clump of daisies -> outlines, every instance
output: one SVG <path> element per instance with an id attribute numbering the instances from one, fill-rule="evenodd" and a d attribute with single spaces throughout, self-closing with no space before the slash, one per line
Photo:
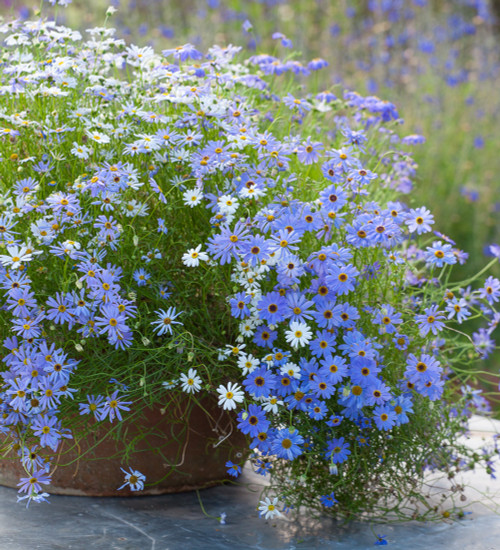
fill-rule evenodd
<path id="1" fill-rule="evenodd" d="M 467 259 L 449 238 L 434 231 L 436 223 L 429 208 L 409 206 L 402 197 L 416 171 L 406 141 L 397 137 L 398 114 L 393 104 L 351 92 L 335 95 L 329 91 L 297 98 L 270 76 L 287 72 L 303 77 L 325 65 L 318 62 L 308 67 L 262 54 L 238 62 L 239 48 L 214 46 L 205 55 L 190 44 L 158 53 L 149 47 L 126 46 L 109 28 L 92 28 L 86 41 L 75 31 L 43 20 L 0 27 L 6 36 L 2 67 L 1 134 L 0 276 L 3 310 L 0 331 L 3 344 L 0 427 L 11 449 L 17 452 L 27 475 L 20 481 L 20 499 L 42 501 L 62 444 L 92 431 L 96 425 L 122 422 L 148 406 L 165 407 L 173 395 L 194 403 L 207 394 L 232 416 L 247 440 L 255 471 L 272 479 L 258 510 L 266 520 L 301 505 L 347 517 L 391 511 L 415 517 L 425 471 L 443 470 L 449 478 L 483 460 L 491 466 L 496 446 L 478 456 L 458 441 L 473 410 L 487 410 L 488 405 L 478 389 L 464 385 L 475 376 L 475 362 L 495 349 L 491 335 L 499 320 L 495 308 L 500 296 L 500 282 L 492 277 L 452 283 L 451 268 Z M 149 481 L 129 464 L 123 486 L 140 491 Z M 470 318 L 485 324 L 469 337 L 464 326 Z M 228 476 L 237 477 L 243 465 L 228 460 Z"/>

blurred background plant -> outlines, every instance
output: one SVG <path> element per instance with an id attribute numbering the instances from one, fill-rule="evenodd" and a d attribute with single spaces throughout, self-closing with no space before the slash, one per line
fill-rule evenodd
<path id="1" fill-rule="evenodd" d="M 414 132 L 425 136 L 428 144 L 422 148 L 415 147 L 414 158 L 419 167 L 416 187 L 408 198 L 409 206 L 426 204 L 440 221 L 440 229 L 470 255 L 469 261 L 453 274 L 460 280 L 480 270 L 489 254 L 489 245 L 500 241 L 500 185 L 497 180 L 500 169 L 500 157 L 498 153 L 500 112 L 500 9 L 497 0 L 183 0 L 74 0 L 68 10 L 52 7 L 52 15 L 62 23 L 83 28 L 102 24 L 108 5 L 116 9 L 112 23 L 118 30 L 118 36 L 138 45 L 151 45 L 157 48 L 175 46 L 188 42 L 205 49 L 215 43 L 244 45 L 255 52 L 308 59 L 320 57 L 328 61 L 329 70 L 317 72 L 302 85 L 340 92 L 343 87 L 375 95 L 395 103 L 404 122 L 404 133 Z M 40 8 L 40 2 L 2 0 L 1 10 L 6 17 L 27 18 Z M 490 368 L 496 371 L 497 356 L 490 359 Z"/>

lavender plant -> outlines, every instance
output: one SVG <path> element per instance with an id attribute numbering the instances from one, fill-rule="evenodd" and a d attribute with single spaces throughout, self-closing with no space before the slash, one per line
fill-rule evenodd
<path id="1" fill-rule="evenodd" d="M 396 106 L 372 96 L 327 91 L 302 97 L 294 79 L 326 66 L 320 59 L 308 65 L 264 55 L 243 58 L 238 47 L 213 47 L 205 55 L 190 44 L 156 53 L 151 47 L 128 46 L 107 27 L 90 29 L 86 41 L 75 31 L 47 21 L 5 23 L 0 30 L 6 36 L 1 68 L 0 152 L 3 166 L 0 216 L 3 362 L 1 427 L 7 450 L 16 450 L 27 474 L 20 481 L 20 499 L 42 501 L 63 442 L 103 424 L 114 426 L 152 404 L 165 405 L 172 396 L 198 402 L 206 393 L 216 397 L 221 408 L 233 412 L 248 441 L 255 471 L 272 479 L 259 509 L 265 519 L 280 515 L 280 506 L 323 510 L 344 517 L 393 512 L 400 517 L 429 517 L 435 510 L 418 511 L 426 470 L 440 470 L 451 479 L 461 470 L 485 461 L 491 469 L 496 445 L 479 455 L 461 443 L 470 411 L 487 409 L 487 403 L 470 384 L 479 373 L 475 363 L 495 348 L 491 335 L 498 322 L 499 281 L 483 272 L 461 284 L 450 283 L 451 266 L 467 259 L 448 237 L 434 231 L 434 217 L 426 207 L 400 202 L 397 195 L 407 189 L 417 169 L 407 149 L 421 136 L 400 137 Z M 135 491 L 152 482 L 128 463 L 124 483 Z M 469 320 L 482 318 L 485 326 L 471 337 L 462 326 Z M 237 476 L 243 464 L 228 463 L 228 475 Z"/>

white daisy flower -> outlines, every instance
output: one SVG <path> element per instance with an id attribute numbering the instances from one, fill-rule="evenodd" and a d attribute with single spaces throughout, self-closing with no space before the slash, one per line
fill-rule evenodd
<path id="1" fill-rule="evenodd" d="M 247 346 L 244 344 L 234 346 L 230 344 L 227 344 L 226 347 L 230 352 L 230 355 L 237 356 L 241 355 L 243 353 L 243 349 Z"/>
<path id="2" fill-rule="evenodd" d="M 254 335 L 255 325 L 251 320 L 245 320 L 240 323 L 239 327 L 239 331 L 242 335 L 246 337 L 250 337 Z"/>
<path id="3" fill-rule="evenodd" d="M 145 203 L 139 202 L 135 199 L 131 199 L 122 205 L 122 211 L 125 216 L 130 217 L 140 216 L 142 217 L 148 215 L 148 207 Z"/>
<path id="4" fill-rule="evenodd" d="M 162 382 L 162 386 L 167 390 L 168 390 L 172 389 L 176 387 L 178 382 L 177 380 L 168 380 L 170 381 L 166 381 Z"/>
<path id="5" fill-rule="evenodd" d="M 304 346 L 308 344 L 312 337 L 312 332 L 307 324 L 294 321 L 290 322 L 290 329 L 285 332 L 285 336 L 286 340 L 292 347 L 296 349 Z"/>
<path id="6" fill-rule="evenodd" d="M 198 189 L 191 189 L 193 190 L 188 190 L 183 193 L 184 204 L 193 207 L 201 203 L 203 196 L 202 192 Z"/>
<path id="7" fill-rule="evenodd" d="M 268 396 L 270 397 L 263 398 L 262 401 L 262 405 L 265 412 L 269 412 L 275 414 L 279 413 L 279 407 L 284 405 L 284 401 L 280 400 L 278 397 L 274 396 Z"/>
<path id="8" fill-rule="evenodd" d="M 5 266 L 14 269 L 18 268 L 24 262 L 28 262 L 32 260 L 32 253 L 28 253 L 28 249 L 25 245 L 21 247 L 16 245 L 9 246 L 8 244 L 7 249 L 8 255 L 0 255 L 0 262 Z"/>
<path id="9" fill-rule="evenodd" d="M 202 379 L 198 375 L 196 369 L 190 368 L 187 374 L 183 373 L 180 376 L 181 389 L 187 393 L 194 393 L 200 390 L 201 388 Z"/>
<path id="10" fill-rule="evenodd" d="M 234 214 L 239 206 L 238 200 L 230 195 L 223 195 L 218 198 L 217 204 L 219 209 L 221 213 L 228 214 Z"/>
<path id="11" fill-rule="evenodd" d="M 92 154 L 92 149 L 90 148 L 85 145 L 80 145 L 75 142 L 73 143 L 73 147 L 70 152 L 78 158 L 85 160 Z"/>
<path id="12" fill-rule="evenodd" d="M 265 194 L 265 190 L 260 187 L 256 186 L 249 187 L 251 188 L 244 187 L 239 191 L 239 195 L 243 198 L 257 198 L 264 195 Z"/>
<path id="13" fill-rule="evenodd" d="M 282 374 L 287 375 L 291 378 L 295 378 L 298 379 L 302 376 L 300 374 L 301 368 L 296 364 L 291 362 L 287 362 L 285 365 L 281 366 L 280 371 Z"/>
<path id="14" fill-rule="evenodd" d="M 201 244 L 194 248 L 192 248 L 182 255 L 182 260 L 185 266 L 192 267 L 197 267 L 201 261 L 207 261 L 209 258 L 206 253 L 201 251 Z"/>
<path id="15" fill-rule="evenodd" d="M 231 410 L 236 409 L 236 404 L 243 402 L 244 398 L 244 393 L 239 385 L 229 382 L 227 386 L 221 385 L 216 389 L 219 394 L 218 404 L 225 410 Z"/>
<path id="16" fill-rule="evenodd" d="M 89 138 L 98 143 L 106 144 L 110 142 L 110 137 L 105 134 L 101 132 L 95 131 L 87 131 L 86 133 Z"/>
<path id="17" fill-rule="evenodd" d="M 268 496 L 264 500 L 260 501 L 260 504 L 258 508 L 259 512 L 259 516 L 264 516 L 265 519 L 272 519 L 276 517 L 284 517 L 281 513 L 277 508 L 278 503 L 278 499 L 276 496 L 272 501 Z"/>
<path id="18" fill-rule="evenodd" d="M 258 359 L 251 354 L 241 354 L 238 360 L 237 365 L 242 371 L 243 376 L 245 376 L 253 371 L 258 367 L 260 363 L 259 359 Z"/>

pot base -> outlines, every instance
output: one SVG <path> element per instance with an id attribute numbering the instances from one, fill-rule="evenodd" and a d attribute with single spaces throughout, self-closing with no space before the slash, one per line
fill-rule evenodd
<path id="1" fill-rule="evenodd" d="M 58 450 L 57 459 L 53 462 L 51 485 L 41 487 L 50 494 L 97 497 L 155 495 L 188 491 L 218 485 L 229 479 L 225 465 L 226 461 L 241 462 L 246 453 L 244 436 L 236 429 L 233 418 L 226 412 L 221 410 L 212 399 L 206 398 L 195 404 L 189 401 L 171 403 L 164 408 L 144 409 L 138 421 L 125 420 L 119 424 L 120 439 L 108 432 L 114 425 L 96 424 L 96 429 L 80 439 L 64 440 Z M 5 458 L 0 460 L 0 484 L 16 488 L 20 478 L 28 475 L 22 467 L 16 453 L 12 452 Z M 124 482 L 124 474 L 121 468 L 138 470 L 146 476 L 146 485 L 143 491 L 131 491 L 128 486 L 117 490 Z"/>

